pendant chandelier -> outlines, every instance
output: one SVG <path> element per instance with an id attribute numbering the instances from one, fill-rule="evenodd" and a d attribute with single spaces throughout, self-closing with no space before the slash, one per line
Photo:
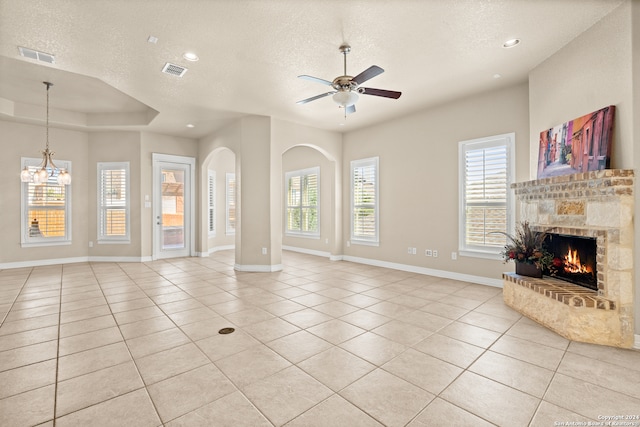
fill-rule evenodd
<path id="1" fill-rule="evenodd" d="M 59 185 L 69 185 L 71 182 L 71 175 L 63 168 L 58 168 L 55 164 L 52 159 L 55 153 L 49 150 L 49 89 L 53 84 L 45 81 L 46 89 L 46 143 L 45 150 L 41 152 L 42 154 L 42 161 L 37 170 L 32 175 L 27 166 L 22 170 L 20 177 L 22 182 L 44 183 L 57 172 L 57 181 Z"/>

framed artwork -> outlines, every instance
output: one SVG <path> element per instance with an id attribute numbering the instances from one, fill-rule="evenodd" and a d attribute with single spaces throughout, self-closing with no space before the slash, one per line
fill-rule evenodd
<path id="1" fill-rule="evenodd" d="M 541 132 L 539 143 L 539 154 L 537 174 L 537 179 L 610 168 L 610 163 L 615 107 L 612 105 Z"/>

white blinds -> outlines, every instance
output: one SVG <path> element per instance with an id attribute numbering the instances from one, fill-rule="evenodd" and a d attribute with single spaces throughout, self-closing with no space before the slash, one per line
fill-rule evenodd
<path id="1" fill-rule="evenodd" d="M 226 176 L 226 230 L 227 234 L 231 234 L 235 233 L 236 221 L 236 184 L 235 173 L 227 173 Z"/>
<path id="2" fill-rule="evenodd" d="M 209 171 L 208 180 L 208 225 L 209 233 L 215 233 L 215 171 Z"/>
<path id="3" fill-rule="evenodd" d="M 99 240 L 116 240 L 127 239 L 129 235 L 129 222 L 128 163 L 98 163 L 98 204 Z"/>
<path id="4" fill-rule="evenodd" d="M 507 200 L 509 180 L 508 168 L 509 164 L 509 156 L 507 144 L 495 145 L 488 144 L 466 149 L 464 153 L 464 174 L 465 228 L 465 245 L 480 246 L 502 247 L 505 243 L 505 237 L 500 234 L 489 234 L 495 231 L 507 232 Z"/>
<path id="5" fill-rule="evenodd" d="M 378 158 L 360 160 L 351 162 L 352 194 L 352 240 L 361 240 L 377 242 L 378 236 Z"/>
<path id="6" fill-rule="evenodd" d="M 293 233 L 300 233 L 312 235 L 319 235 L 319 167 L 287 173 L 285 177 L 287 182 L 286 231 Z"/>

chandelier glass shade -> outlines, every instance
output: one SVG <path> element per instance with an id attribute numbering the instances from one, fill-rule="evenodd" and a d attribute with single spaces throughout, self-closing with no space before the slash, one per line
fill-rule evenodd
<path id="1" fill-rule="evenodd" d="M 35 172 L 32 173 L 26 165 L 20 175 L 22 182 L 32 182 L 37 184 L 47 182 L 50 177 L 57 173 L 57 182 L 61 185 L 69 185 L 71 182 L 71 175 L 63 168 L 58 168 L 55 164 L 52 159 L 55 153 L 49 150 L 49 88 L 54 85 L 49 82 L 43 82 L 46 86 L 47 93 L 46 102 L 46 143 L 45 150 L 41 151 L 42 157 L 42 161 Z"/>

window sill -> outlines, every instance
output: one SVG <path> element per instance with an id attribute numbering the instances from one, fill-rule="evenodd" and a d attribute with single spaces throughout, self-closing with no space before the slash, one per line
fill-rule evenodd
<path id="1" fill-rule="evenodd" d="M 42 242 L 21 242 L 21 247 L 24 248 L 39 247 L 54 246 L 71 245 L 72 242 L 68 240 L 64 241 Z"/>
<path id="2" fill-rule="evenodd" d="M 99 240 L 98 239 L 97 244 L 129 244 L 131 243 L 130 239 L 126 239 L 128 240 Z"/>
<path id="3" fill-rule="evenodd" d="M 351 239 L 351 244 L 354 245 L 359 245 L 368 246 L 379 247 L 379 242 L 370 241 L 362 240 L 357 240 Z"/>
<path id="4" fill-rule="evenodd" d="M 304 238 L 318 240 L 320 239 L 320 235 L 312 234 L 297 233 L 291 232 L 287 232 L 286 231 L 285 236 L 289 237 Z"/>

